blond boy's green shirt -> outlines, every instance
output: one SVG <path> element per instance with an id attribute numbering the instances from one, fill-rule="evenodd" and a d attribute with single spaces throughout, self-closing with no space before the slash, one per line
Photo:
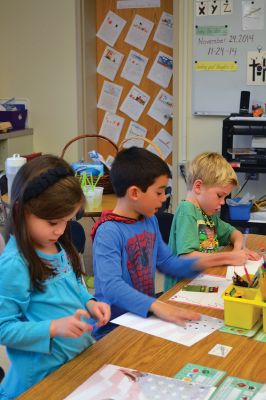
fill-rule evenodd
<path id="1" fill-rule="evenodd" d="M 216 252 L 220 246 L 224 246 L 229 244 L 231 235 L 235 228 L 229 224 L 221 220 L 219 216 L 215 215 L 208 217 L 203 213 L 201 209 L 197 207 L 192 203 L 185 200 L 180 203 L 177 208 L 175 214 L 172 224 L 169 241 L 169 245 L 173 252 L 178 255 L 188 254 L 194 251 L 198 251 L 206 253 Z M 176 280 L 166 275 L 164 285 L 164 290 L 167 290 L 174 286 L 177 282 Z"/>

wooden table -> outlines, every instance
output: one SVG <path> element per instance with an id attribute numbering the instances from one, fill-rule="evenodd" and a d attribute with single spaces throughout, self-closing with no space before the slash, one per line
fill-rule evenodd
<path id="1" fill-rule="evenodd" d="M 77 357 L 66 364 L 19 397 L 22 400 L 61 400 L 73 391 L 105 363 L 112 363 L 120 366 L 134 368 L 144 371 L 171 377 L 188 362 L 224 370 L 227 374 L 262 383 L 266 383 L 266 344 L 245 337 L 216 331 L 192 346 L 188 347 L 124 327 L 119 327 L 89 348 Z M 216 343 L 231 346 L 232 350 L 225 358 L 209 355 L 208 353 Z M 223 311 L 201 307 L 179 304 L 179 307 L 192 309 L 214 317 L 223 318 Z M 259 248 L 262 242 L 266 249 L 266 236 L 249 235 L 247 245 L 255 250 Z M 188 281 L 182 281 L 161 297 L 164 302 Z M 205 272 L 219 275 L 225 275 L 226 271 L 223 267 L 209 269 Z"/>

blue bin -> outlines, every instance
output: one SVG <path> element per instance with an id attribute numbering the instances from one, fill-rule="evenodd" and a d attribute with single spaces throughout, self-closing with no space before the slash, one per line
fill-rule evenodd
<path id="1" fill-rule="evenodd" d="M 246 204 L 242 204 L 233 206 L 232 205 L 228 205 L 230 219 L 233 220 L 237 220 L 248 221 L 250 218 L 250 213 L 252 205 L 251 201 L 250 203 Z M 240 201 L 240 198 L 236 198 L 233 200 L 237 201 Z"/>

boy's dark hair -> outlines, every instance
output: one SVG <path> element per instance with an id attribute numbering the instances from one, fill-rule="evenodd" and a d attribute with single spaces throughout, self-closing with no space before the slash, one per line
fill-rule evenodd
<path id="1" fill-rule="evenodd" d="M 170 179 L 172 177 L 170 169 L 165 161 L 155 154 L 145 149 L 136 147 L 133 147 L 119 151 L 115 158 L 110 172 L 111 180 L 115 194 L 119 197 L 125 196 L 127 189 L 131 186 L 136 186 L 144 192 L 154 183 L 155 179 L 161 176 L 166 176 Z"/>
<path id="2" fill-rule="evenodd" d="M 44 155 L 30 161 L 22 166 L 17 173 L 12 184 L 10 212 L 6 228 L 5 235 L 7 241 L 12 233 L 15 236 L 18 247 L 26 261 L 28 265 L 31 282 L 34 287 L 40 290 L 44 288 L 43 282 L 49 277 L 55 275 L 55 271 L 48 266 L 37 254 L 31 239 L 27 231 L 26 217 L 28 213 L 33 214 L 41 219 L 50 220 L 59 219 L 71 214 L 79 204 L 82 208 L 85 201 L 79 180 L 74 176 L 74 172 L 67 162 L 60 158 L 52 155 Z M 77 277 L 81 276 L 81 266 L 79 256 L 72 243 L 70 237 L 69 223 L 64 233 L 60 238 L 60 243 L 66 250 L 71 262 L 74 271 Z M 56 176 L 50 176 L 55 171 Z"/>

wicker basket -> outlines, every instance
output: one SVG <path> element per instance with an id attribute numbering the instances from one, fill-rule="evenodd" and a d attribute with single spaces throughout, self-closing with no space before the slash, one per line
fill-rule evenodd
<path id="1" fill-rule="evenodd" d="M 104 136 L 99 135 L 95 135 L 83 134 L 84 135 L 80 135 L 73 138 L 65 145 L 63 149 L 60 157 L 63 158 L 68 147 L 73 143 L 79 140 L 85 139 L 88 138 L 95 138 L 98 140 L 102 140 L 107 142 L 112 146 L 116 153 L 118 152 L 118 146 L 113 142 L 111 140 Z M 114 192 L 113 189 L 111 182 L 110 177 L 109 171 L 107 171 L 100 179 L 96 185 L 104 188 L 103 194 L 109 194 Z M 97 176 L 93 178 L 95 183 Z"/>

